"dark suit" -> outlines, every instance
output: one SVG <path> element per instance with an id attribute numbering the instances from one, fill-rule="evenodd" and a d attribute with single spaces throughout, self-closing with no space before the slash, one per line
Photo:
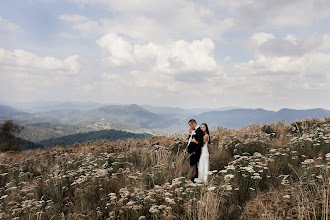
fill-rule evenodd
<path id="1" fill-rule="evenodd" d="M 194 152 L 196 153 L 194 155 L 193 153 L 190 157 L 190 166 L 195 166 L 196 168 L 196 173 L 194 177 L 191 179 L 199 177 L 198 176 L 198 162 L 200 158 L 202 146 L 203 146 L 203 139 L 204 133 L 201 129 L 199 126 L 195 131 L 195 134 L 191 137 L 194 138 L 195 138 L 198 143 L 198 144 L 191 142 L 190 143 L 188 146 L 188 153 L 190 154 Z M 190 137 L 190 135 L 189 134 L 188 141 Z"/>

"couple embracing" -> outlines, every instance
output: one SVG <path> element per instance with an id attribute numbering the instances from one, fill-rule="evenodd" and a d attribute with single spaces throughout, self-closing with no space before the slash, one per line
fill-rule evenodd
<path id="1" fill-rule="evenodd" d="M 191 179 L 192 182 L 195 183 L 195 178 L 197 178 L 204 182 L 208 181 L 207 180 L 209 168 L 209 154 L 207 146 L 208 143 L 210 143 L 209 129 L 206 123 L 202 123 L 201 126 L 198 125 L 195 119 L 190 119 L 188 123 L 190 127 L 189 132 L 190 132 L 188 144 L 188 152 L 190 155 L 190 166 L 194 168 L 195 168 L 196 172 L 192 178 Z"/>

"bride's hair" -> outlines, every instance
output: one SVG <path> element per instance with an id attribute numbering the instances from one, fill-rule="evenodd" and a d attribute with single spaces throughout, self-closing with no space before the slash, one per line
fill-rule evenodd
<path id="1" fill-rule="evenodd" d="M 205 123 L 200 124 L 203 125 L 206 127 L 206 132 L 209 136 L 208 144 L 209 143 L 211 143 L 209 131 L 208 127 L 209 126 Z"/>

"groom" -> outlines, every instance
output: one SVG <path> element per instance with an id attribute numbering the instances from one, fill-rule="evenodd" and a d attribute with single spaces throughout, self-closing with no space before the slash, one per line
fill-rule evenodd
<path id="1" fill-rule="evenodd" d="M 190 119 L 188 123 L 190 127 L 190 132 L 188 144 L 188 153 L 191 154 L 190 157 L 190 165 L 191 167 L 195 167 L 196 172 L 194 176 L 191 178 L 192 182 L 196 182 L 193 179 L 198 177 L 198 162 L 201 154 L 201 150 L 203 145 L 203 138 L 204 134 L 203 132 L 197 123 L 195 119 Z"/>

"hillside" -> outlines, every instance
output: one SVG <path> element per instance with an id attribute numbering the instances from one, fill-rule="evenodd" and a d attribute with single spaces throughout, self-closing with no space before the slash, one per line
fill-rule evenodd
<path id="1" fill-rule="evenodd" d="M 0 103 L 0 115 L 30 115 L 29 113 L 21 111 L 10 106 L 5 105 L 1 105 Z"/>
<path id="2" fill-rule="evenodd" d="M 38 101 L 36 102 L 16 103 L 15 108 L 23 109 L 24 111 L 32 113 L 43 112 L 57 110 L 67 110 L 71 109 L 84 110 L 89 110 L 104 106 L 106 105 L 104 104 L 92 102 L 58 102 L 42 101 Z"/>
<path id="3" fill-rule="evenodd" d="M 123 130 L 121 129 L 134 132 L 139 129 L 143 132 L 147 131 L 154 134 L 161 135 L 180 133 L 185 133 L 187 130 L 187 121 L 192 118 L 197 119 L 198 123 L 206 122 L 212 130 L 218 127 L 223 127 L 231 129 L 238 129 L 253 124 L 272 123 L 285 120 L 287 123 L 308 118 L 317 118 L 330 117 L 330 111 L 320 108 L 301 110 L 283 108 L 278 111 L 271 111 L 260 108 L 254 109 L 246 109 L 238 107 L 225 107 L 217 109 L 195 108 L 189 109 L 166 107 L 158 107 L 147 105 L 140 106 L 135 104 L 129 105 L 108 105 L 93 109 L 86 110 L 72 109 L 59 110 L 40 112 L 28 115 L 4 115 L 0 114 L 0 122 L 11 119 L 15 122 L 30 128 L 26 131 L 38 130 L 38 127 L 33 124 L 46 123 L 51 123 L 56 125 L 44 131 L 39 132 L 36 138 L 36 132 L 28 132 L 33 135 L 26 135 L 21 137 L 30 140 L 37 140 L 46 139 L 63 135 L 62 129 L 66 131 L 65 135 L 69 135 L 86 131 L 92 131 L 79 125 L 83 123 L 94 123 L 98 122 L 114 124 L 110 129 Z M 55 127 L 62 127 L 61 131 L 54 130 Z M 128 127 L 134 127 L 133 131 Z M 48 134 L 53 136 L 46 136 Z"/>
<path id="4" fill-rule="evenodd" d="M 45 147 L 41 144 L 37 143 L 23 139 L 18 137 L 17 139 L 18 143 L 23 150 L 31 149 L 35 149 Z M 0 133 L 0 141 L 1 141 L 3 137 L 3 133 L 1 131 Z"/>
<path id="5" fill-rule="evenodd" d="M 191 173 L 187 151 L 187 135 L 156 136 L 148 139 L 129 139 L 112 142 L 106 141 L 91 142 L 63 147 L 59 146 L 27 151 L 15 154 L 5 153 L 0 154 L 0 219 L 27 219 L 32 216 L 44 219 L 178 219 L 323 219 L 329 218 L 330 188 L 329 174 L 330 160 L 330 118 L 317 119 L 313 118 L 288 124 L 276 123 L 265 125 L 251 125 L 237 130 L 222 128 L 211 131 L 211 143 L 207 145 L 210 157 L 210 169 L 208 182 L 193 184 L 188 181 Z"/>
<path id="6" fill-rule="evenodd" d="M 151 130 L 141 128 L 131 125 L 119 123 L 104 122 L 84 122 L 76 124 L 70 124 L 48 123 L 42 123 L 24 124 L 25 128 L 18 136 L 19 137 L 30 141 L 37 142 L 52 138 L 58 138 L 63 136 L 89 132 L 94 131 L 99 131 L 104 130 L 111 129 L 130 132 L 135 133 L 151 133 Z"/>
<path id="7" fill-rule="evenodd" d="M 330 111 L 320 108 L 303 110 L 299 110 L 283 108 L 278 111 L 273 111 L 265 110 L 261 108 L 255 109 L 234 109 L 222 111 L 217 111 L 205 112 L 201 114 L 187 117 L 186 122 L 190 118 L 194 118 L 198 121 L 207 123 L 212 130 L 220 126 L 232 129 L 242 128 L 251 124 L 255 124 L 272 123 L 285 120 L 288 123 L 299 120 L 310 118 L 319 118 L 330 117 Z"/>
<path id="8" fill-rule="evenodd" d="M 136 125 L 142 127 L 147 127 L 147 123 L 153 121 L 160 119 L 160 117 L 156 114 L 148 111 L 135 104 L 130 105 L 110 105 L 101 107 L 96 109 L 84 111 L 76 110 L 60 110 L 45 112 L 41 112 L 37 115 L 44 117 L 49 117 L 57 120 L 62 123 L 78 123 L 88 121 L 103 121 L 121 123 L 131 124 Z"/>
<path id="9" fill-rule="evenodd" d="M 89 141 L 97 141 L 101 140 L 114 141 L 126 139 L 131 138 L 135 138 L 139 139 L 144 138 L 149 138 L 153 136 L 150 134 L 142 133 L 138 134 L 124 131 L 116 130 L 110 129 L 112 130 L 106 130 L 94 131 L 83 133 L 79 133 L 71 135 L 62 136 L 57 138 L 53 138 L 41 141 L 38 143 L 46 146 L 50 146 L 55 144 L 58 143 L 62 145 L 71 145 L 75 143 L 81 143 Z"/>

